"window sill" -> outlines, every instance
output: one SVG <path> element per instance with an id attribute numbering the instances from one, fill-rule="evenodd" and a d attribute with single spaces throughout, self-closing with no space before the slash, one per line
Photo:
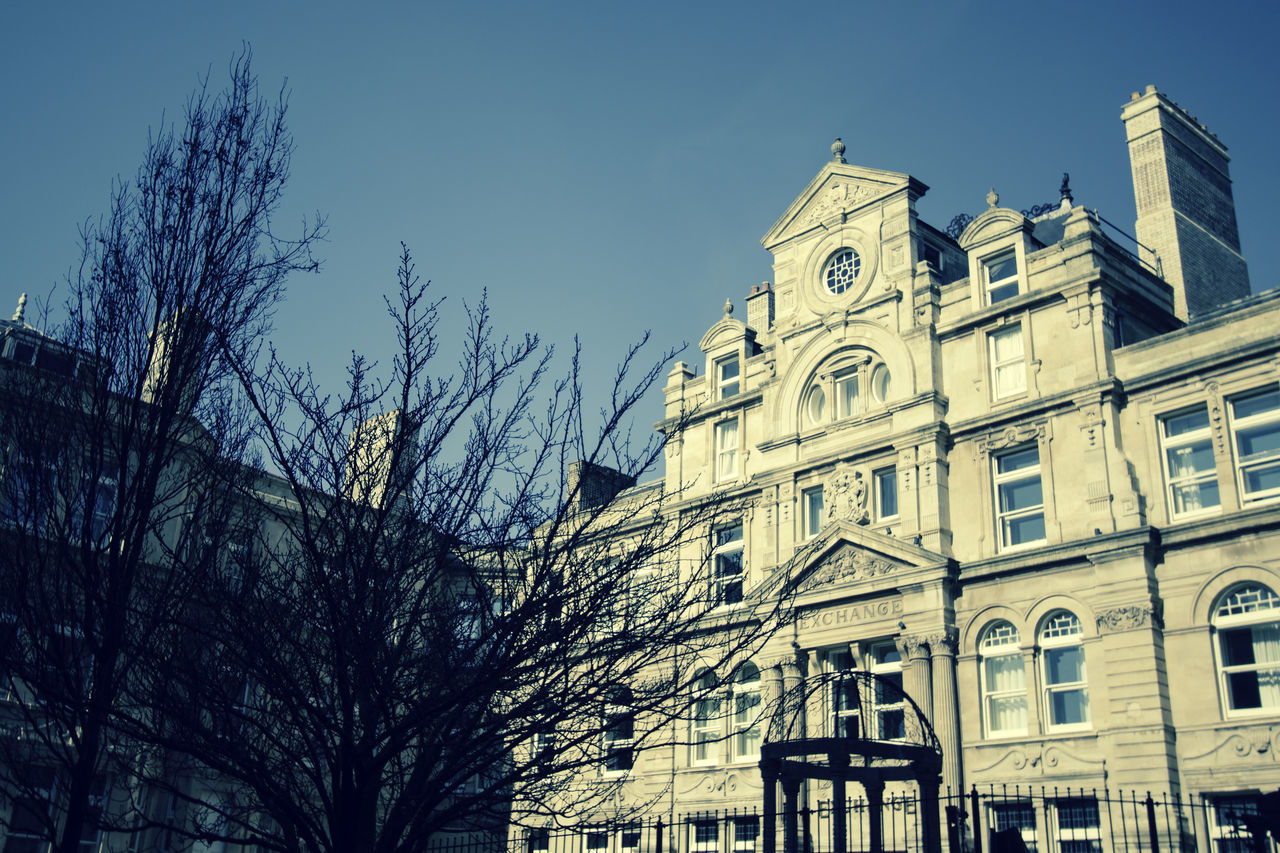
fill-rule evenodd
<path id="1" fill-rule="evenodd" d="M 1244 719 L 1255 719 L 1259 717 L 1272 716 L 1280 716 L 1280 706 L 1251 709 L 1227 709 L 1223 717 L 1224 721 Z"/>
<path id="2" fill-rule="evenodd" d="M 1048 541 L 1047 539 L 1042 539 L 1029 542 L 1012 545 L 1003 545 L 998 548 L 998 555 L 1010 554 L 1029 550 L 1046 545 Z"/>

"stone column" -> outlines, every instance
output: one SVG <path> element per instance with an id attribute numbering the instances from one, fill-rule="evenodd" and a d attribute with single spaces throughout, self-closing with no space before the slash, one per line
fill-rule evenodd
<path id="1" fill-rule="evenodd" d="M 943 783 L 954 793 L 961 793 L 962 779 L 961 744 L 959 725 L 956 672 L 956 655 L 957 639 L 954 628 L 929 636 L 933 675 L 933 726 L 943 751 Z"/>
<path id="2" fill-rule="evenodd" d="M 783 738 L 784 710 L 782 706 L 783 698 L 783 675 L 780 665 L 775 662 L 766 667 L 762 674 L 762 700 L 765 711 L 768 715 L 765 742 L 777 742 Z"/>
<path id="3" fill-rule="evenodd" d="M 930 651 L 927 638 L 918 636 L 905 636 L 898 639 L 898 647 L 903 659 L 904 677 L 904 690 L 931 722 L 933 718 L 933 699 L 932 678 L 930 670 Z"/>
<path id="4" fill-rule="evenodd" d="M 802 681 L 799 667 L 794 656 L 784 659 L 781 663 L 781 668 L 784 694 L 783 699 L 784 724 L 782 738 L 805 737 L 807 732 L 805 723 L 806 717 L 801 687 Z"/>

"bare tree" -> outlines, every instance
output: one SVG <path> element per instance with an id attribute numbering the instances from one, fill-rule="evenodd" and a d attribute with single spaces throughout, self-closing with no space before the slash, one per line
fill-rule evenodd
<path id="1" fill-rule="evenodd" d="M 584 406 L 576 352 L 563 378 L 551 379 L 552 355 L 534 336 L 498 338 L 483 300 L 469 309 L 460 357 L 440 373 L 440 303 L 417 277 L 407 249 L 400 261 L 398 298 L 387 303 L 399 344 L 388 379 L 376 380 L 371 365 L 356 357 L 342 398 L 326 397 L 305 371 L 288 370 L 275 360 L 265 376 L 244 375 L 259 417 L 258 429 L 279 479 L 264 477 L 244 500 L 261 514 L 250 574 L 222 588 L 223 602 L 191 611 L 174 626 L 173 640 L 193 649 L 154 673 L 152 705 L 166 709 L 172 751 L 190 754 L 219 783 L 220 799 L 208 822 L 231 838 L 283 851 L 419 851 L 445 830 L 482 831 L 516 822 L 566 820 L 604 806 L 644 751 L 673 737 L 671 723 L 691 707 L 694 657 L 718 672 L 758 647 L 785 615 L 780 599 L 728 606 L 709 595 L 706 540 L 722 506 L 635 482 L 661 460 L 664 436 L 635 441 L 627 429 L 638 402 L 663 374 L 665 360 L 641 366 L 639 345 L 622 362 L 608 402 L 595 417 Z"/>
<path id="2" fill-rule="evenodd" d="M 293 144 L 285 123 L 286 98 L 262 99 L 246 52 L 233 61 L 224 91 L 201 84 L 187 102 L 181 126 L 163 128 L 151 138 L 134 181 L 116 185 L 108 214 L 83 229 L 84 250 L 57 322 L 44 334 L 27 323 L 22 309 L 4 329 L 0 382 L 4 477 L 0 484 L 4 544 L 0 551 L 0 617 L 3 623 L 4 732 L 0 734 L 0 795 L 10 803 L 7 831 L 12 844 L 45 840 L 64 853 L 126 816 L 144 747 L 126 733 L 135 728 L 132 681 L 155 651 L 152 641 L 199 587 L 197 567 L 214 559 L 226 534 L 230 490 L 220 484 L 242 473 L 241 451 L 246 445 L 237 366 L 254 360 L 288 273 L 316 268 L 309 250 L 323 223 L 304 224 L 296 240 L 279 239 L 272 227 L 288 177 Z"/>

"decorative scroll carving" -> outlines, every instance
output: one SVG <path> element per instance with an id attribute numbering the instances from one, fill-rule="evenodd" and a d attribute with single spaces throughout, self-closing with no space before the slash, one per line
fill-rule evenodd
<path id="1" fill-rule="evenodd" d="M 1158 606 L 1148 605 L 1129 605 L 1105 610 L 1098 614 L 1096 622 L 1099 633 L 1107 634 L 1137 629 L 1151 625 L 1162 627 L 1161 613 Z"/>
<path id="2" fill-rule="evenodd" d="M 823 496 L 830 495 L 830 503 L 826 511 L 826 522 L 848 519 L 858 524 L 868 524 L 871 517 L 867 508 L 868 498 L 867 482 L 862 472 L 845 465 L 840 465 L 826 485 Z"/>
<path id="3" fill-rule="evenodd" d="M 1214 763 L 1220 761 L 1231 763 L 1239 759 L 1250 758 L 1256 761 L 1263 760 L 1278 761 L 1277 754 L 1280 749 L 1280 734 L 1274 726 L 1246 728 L 1229 734 L 1211 748 L 1203 752 L 1185 757 L 1186 763 Z"/>
<path id="4" fill-rule="evenodd" d="M 1008 750 L 986 766 L 975 769 L 974 773 L 980 775 L 1001 768 L 1001 772 L 1013 771 L 1025 775 L 1044 775 L 1053 771 L 1068 770 L 1079 772 L 1099 772 L 1103 767 L 1106 759 L 1093 759 L 1074 754 L 1057 744 L 1035 746 L 1028 748 L 1016 747 Z"/>
<path id="5" fill-rule="evenodd" d="M 699 774 L 690 786 L 677 792 L 681 794 L 688 794 L 697 793 L 727 797 L 735 793 L 741 788 L 759 788 L 759 784 L 754 784 L 742 774 L 735 772 Z"/>

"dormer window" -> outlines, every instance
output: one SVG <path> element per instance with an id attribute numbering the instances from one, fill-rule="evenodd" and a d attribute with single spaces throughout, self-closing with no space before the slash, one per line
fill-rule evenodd
<path id="1" fill-rule="evenodd" d="M 852 286 L 861 269 L 861 259 L 857 251 L 850 248 L 843 248 L 836 252 L 828 261 L 824 271 L 824 281 L 829 294 L 838 295 L 842 294 Z"/>
<path id="2" fill-rule="evenodd" d="M 716 362 L 716 379 L 719 399 L 725 399 L 737 395 L 740 390 L 740 366 L 738 356 L 734 355 Z"/>
<path id="3" fill-rule="evenodd" d="M 981 262 L 982 278 L 986 294 L 987 304 L 994 304 L 1018 296 L 1019 288 L 1019 280 L 1016 251 L 1011 249 L 983 259 Z"/>

